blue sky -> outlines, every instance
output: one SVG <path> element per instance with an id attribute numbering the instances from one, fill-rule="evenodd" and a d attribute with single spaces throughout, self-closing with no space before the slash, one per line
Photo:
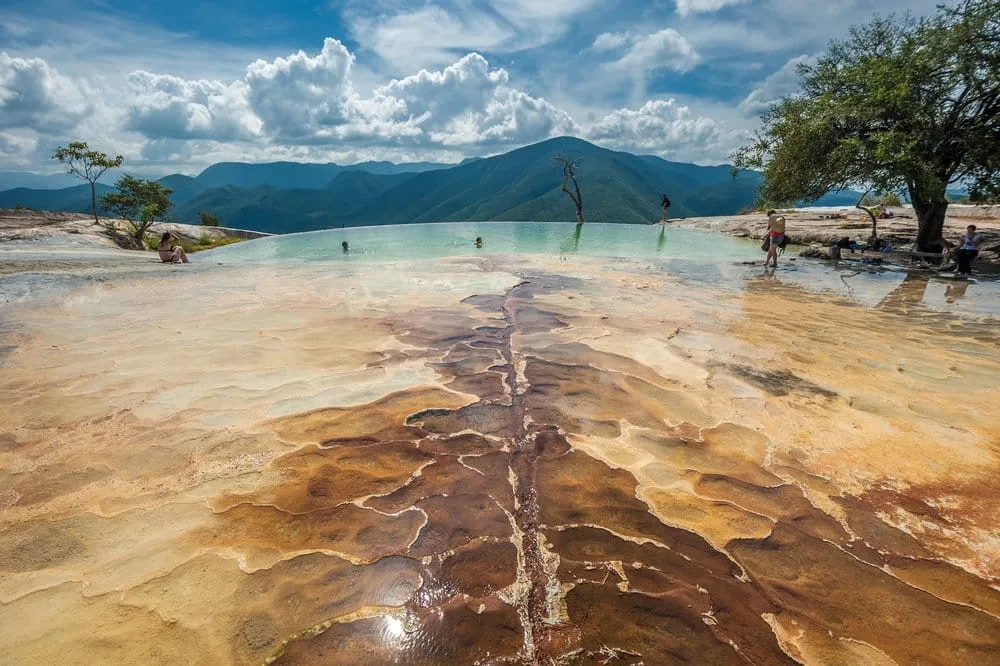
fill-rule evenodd
<path id="1" fill-rule="evenodd" d="M 423 2 L 387 0 L 171 2 L 8 0 L 0 7 L 0 169 L 50 170 L 52 147 L 79 138 L 107 151 L 122 153 L 137 172 L 196 172 L 211 162 L 280 160 L 355 162 L 369 159 L 458 161 L 464 157 L 494 154 L 560 134 L 574 134 L 608 147 L 702 163 L 722 163 L 756 125 L 757 115 L 770 101 L 795 89 L 794 64 L 812 59 L 828 42 L 879 11 L 930 14 L 937 0 L 865 2 L 861 0 L 660 0 L 626 3 L 609 0 L 438 0 Z"/>

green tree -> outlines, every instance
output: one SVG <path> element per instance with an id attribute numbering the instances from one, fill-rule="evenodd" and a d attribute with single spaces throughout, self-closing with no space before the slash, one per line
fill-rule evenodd
<path id="1" fill-rule="evenodd" d="M 200 219 L 201 225 L 206 226 L 211 226 L 216 227 L 220 226 L 220 221 L 218 216 L 208 211 L 200 211 Z"/>
<path id="2" fill-rule="evenodd" d="M 763 116 L 761 130 L 733 156 L 738 167 L 763 170 L 762 198 L 774 201 L 815 200 L 829 191 L 856 187 L 885 192 L 907 190 L 918 221 L 917 245 L 922 252 L 939 250 L 948 201 L 945 190 L 950 183 L 963 182 L 980 193 L 1000 192 L 1000 4 L 994 0 L 964 0 L 952 8 L 941 7 L 934 17 L 917 21 L 907 17 L 874 18 L 870 23 L 852 28 L 847 39 L 833 42 L 816 63 L 799 66 L 803 80 L 800 92 L 777 101 Z"/>
<path id="3" fill-rule="evenodd" d="M 60 161 L 65 167 L 69 174 L 88 182 L 91 188 L 92 210 L 96 224 L 98 223 L 96 191 L 96 182 L 108 169 L 120 167 L 123 162 L 123 155 L 118 155 L 113 158 L 102 152 L 90 149 L 87 143 L 75 141 L 64 147 L 58 147 L 51 157 Z"/>
<path id="4" fill-rule="evenodd" d="M 166 214 L 173 205 L 169 197 L 173 190 L 156 181 L 138 179 L 126 173 L 116 183 L 117 192 L 106 194 L 101 197 L 101 205 L 118 217 L 124 219 L 130 224 L 133 236 L 141 247 L 143 247 L 145 234 L 149 227 Z"/>

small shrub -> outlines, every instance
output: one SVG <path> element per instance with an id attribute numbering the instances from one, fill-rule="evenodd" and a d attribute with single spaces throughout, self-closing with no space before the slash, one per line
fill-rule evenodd
<path id="1" fill-rule="evenodd" d="M 145 233 L 144 236 L 144 242 L 147 248 L 151 250 L 157 250 L 160 238 L 157 234 L 153 233 Z"/>
<path id="2" fill-rule="evenodd" d="M 898 207 L 902 205 L 901 198 L 897 192 L 887 192 L 882 194 L 880 203 L 888 207 Z"/>
<path id="3" fill-rule="evenodd" d="M 200 211 L 200 217 L 201 225 L 206 226 L 211 226 L 215 227 L 220 226 L 220 221 L 218 217 L 214 214 L 208 211 Z"/>
<path id="4" fill-rule="evenodd" d="M 198 242 L 199 245 L 210 245 L 213 243 L 213 239 L 210 235 L 206 233 L 202 233 L 199 237 Z"/>

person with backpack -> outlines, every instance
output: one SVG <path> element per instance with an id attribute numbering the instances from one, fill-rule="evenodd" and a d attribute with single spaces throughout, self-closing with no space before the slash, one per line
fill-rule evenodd
<path id="1" fill-rule="evenodd" d="M 666 223 L 668 219 L 668 210 L 671 205 L 671 201 L 665 193 L 662 196 L 661 204 L 662 212 L 662 223 Z"/>

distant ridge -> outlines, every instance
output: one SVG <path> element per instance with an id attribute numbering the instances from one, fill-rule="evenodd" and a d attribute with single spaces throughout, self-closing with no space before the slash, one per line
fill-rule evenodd
<path id="1" fill-rule="evenodd" d="M 280 162 L 253 164 L 231 162 L 212 165 L 195 177 L 176 174 L 159 179 L 174 190 L 172 219 L 196 223 L 203 209 L 217 214 L 224 225 L 275 233 L 287 233 L 335 227 L 443 221 L 574 221 L 574 208 L 560 190 L 561 176 L 552 159 L 557 154 L 579 158 L 586 220 L 590 222 L 647 223 L 660 219 L 659 196 L 666 192 L 672 200 L 671 217 L 732 215 L 752 204 L 761 178 L 756 172 L 741 172 L 734 180 L 729 165 L 705 166 L 667 161 L 655 156 L 608 150 L 574 137 L 558 137 L 492 157 L 468 159 L 459 164 L 368 162 L 350 166 Z M 81 185 L 57 190 L 17 189 L 0 192 L 0 207 L 24 206 L 52 210 L 88 212 L 89 187 Z M 856 193 L 845 193 L 820 202 L 829 205 L 853 205 Z M 111 190 L 110 184 L 100 184 L 99 194 Z"/>

